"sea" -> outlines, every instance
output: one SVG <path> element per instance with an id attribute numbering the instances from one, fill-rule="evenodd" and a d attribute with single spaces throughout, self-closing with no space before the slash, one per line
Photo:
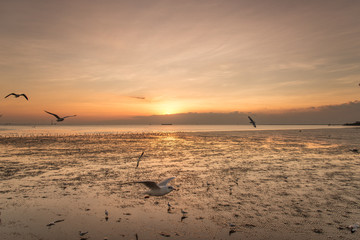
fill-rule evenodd
<path id="1" fill-rule="evenodd" d="M 281 130 L 294 130 L 317 129 L 349 128 L 349 126 L 335 125 L 259 125 L 255 128 L 251 125 L 63 125 L 57 124 L 59 125 L 4 125 L 0 126 L 0 136 L 32 136 L 53 135 L 90 134 L 106 134 L 129 133 L 150 133 L 181 132 L 219 132 L 242 131 L 258 131 Z"/>

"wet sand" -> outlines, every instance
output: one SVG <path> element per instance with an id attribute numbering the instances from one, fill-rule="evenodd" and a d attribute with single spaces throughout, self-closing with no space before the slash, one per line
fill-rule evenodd
<path id="1" fill-rule="evenodd" d="M 91 239 L 137 239 L 166 239 L 360 239 L 360 230 L 353 233 L 345 227 L 360 221 L 360 154 L 349 150 L 360 147 L 360 128 L 338 129 L 264 131 L 176 133 L 80 134 L 49 136 L 0 136 L 0 239 L 80 239 L 79 231 L 89 231 L 84 237 Z M 160 181 L 171 176 L 177 177 L 169 184 L 179 189 L 161 197 L 143 198 L 146 187 L 140 184 L 119 185 L 120 183 L 144 180 Z M 145 154 L 136 170 L 136 161 L 143 150 Z M 181 208 L 188 212 L 187 217 L 182 219 Z M 63 220 L 51 226 L 46 225 L 57 220 Z M 173 206 L 168 213 L 168 201 Z M 105 220 L 105 210 L 110 213 Z"/>

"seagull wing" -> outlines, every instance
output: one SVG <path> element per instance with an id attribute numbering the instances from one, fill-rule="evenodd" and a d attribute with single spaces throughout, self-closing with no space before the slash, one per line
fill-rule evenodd
<path id="1" fill-rule="evenodd" d="M 140 165 L 139 164 L 140 160 L 144 153 L 144 151 L 143 151 L 139 158 L 138 157 L 136 168 Z"/>
<path id="2" fill-rule="evenodd" d="M 27 101 L 28 99 L 28 98 L 25 94 L 21 94 L 21 96 L 24 96 Z"/>
<path id="3" fill-rule="evenodd" d="M 252 123 L 255 128 L 256 128 L 256 124 L 254 120 L 249 116 L 247 117 L 249 118 L 251 125 Z"/>
<path id="4" fill-rule="evenodd" d="M 53 113 L 51 113 L 47 111 L 44 110 L 45 112 L 56 117 L 58 119 L 59 119 L 61 118 L 57 115 Z"/>
<path id="5" fill-rule="evenodd" d="M 151 181 L 140 181 L 138 182 L 133 182 L 136 183 L 141 183 L 147 186 L 148 188 L 153 189 L 160 189 L 160 188 L 155 182 Z"/>
<path id="6" fill-rule="evenodd" d="M 11 93 L 6 96 L 4 97 L 6 98 L 12 95 L 15 95 L 15 93 Z"/>
<path id="7" fill-rule="evenodd" d="M 175 179 L 175 177 L 171 177 L 171 178 L 166 179 L 159 183 L 158 185 L 161 186 L 166 186 L 171 180 Z"/>
<path id="8" fill-rule="evenodd" d="M 74 117 L 78 115 L 70 115 L 72 116 L 67 116 L 63 117 L 64 119 L 70 117 Z"/>

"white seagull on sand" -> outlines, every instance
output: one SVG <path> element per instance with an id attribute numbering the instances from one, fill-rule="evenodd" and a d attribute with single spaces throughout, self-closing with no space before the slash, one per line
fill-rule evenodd
<path id="1" fill-rule="evenodd" d="M 141 183 L 150 188 L 150 191 L 145 192 L 145 194 L 147 194 L 151 196 L 162 196 L 167 194 L 174 190 L 176 190 L 171 186 L 166 185 L 172 180 L 176 177 L 172 177 L 167 179 L 166 179 L 159 183 L 158 184 L 152 181 L 145 181 L 131 182 L 134 183 Z"/>
<path id="2" fill-rule="evenodd" d="M 28 99 L 28 98 L 25 94 L 21 94 L 11 93 L 6 96 L 4 97 L 6 98 L 12 95 L 16 96 L 14 97 L 17 98 L 21 96 L 23 96 L 27 101 Z"/>
<path id="3" fill-rule="evenodd" d="M 254 120 L 249 116 L 248 117 L 249 119 L 251 124 L 256 128 L 256 124 Z"/>
<path id="4" fill-rule="evenodd" d="M 44 110 L 45 112 L 56 117 L 58 119 L 55 121 L 60 122 L 65 120 L 63 119 L 70 117 L 74 117 L 78 115 L 75 115 L 68 116 L 62 117 L 60 117 L 57 115 L 53 113 L 47 112 L 49 111 Z"/>

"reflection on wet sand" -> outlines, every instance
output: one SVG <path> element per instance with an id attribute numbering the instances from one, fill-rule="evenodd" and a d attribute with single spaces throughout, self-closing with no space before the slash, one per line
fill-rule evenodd
<path id="1" fill-rule="evenodd" d="M 0 137 L 0 208 L 1 212 L 0 239 L 79 239 L 79 230 L 88 231 L 84 237 L 91 239 L 157 239 L 168 236 L 172 239 L 301 239 L 354 239 L 358 232 L 351 233 L 347 226 L 359 222 L 360 214 L 358 192 L 360 188 L 359 155 L 349 150 L 357 148 L 360 143 L 357 132 L 349 129 L 259 131 L 253 132 L 106 134 L 18 137 Z M 134 191 L 133 186 L 119 183 L 150 180 L 161 181 L 169 176 L 176 176 L 172 185 L 179 190 L 163 196 L 144 198 L 142 191 Z M 134 168 L 140 155 L 143 149 L 147 149 L 146 160 L 141 162 L 141 168 Z M 138 185 L 145 191 L 146 186 Z M 57 219 L 65 221 L 56 223 Z M 53 226 L 45 227 L 53 222 Z"/>

